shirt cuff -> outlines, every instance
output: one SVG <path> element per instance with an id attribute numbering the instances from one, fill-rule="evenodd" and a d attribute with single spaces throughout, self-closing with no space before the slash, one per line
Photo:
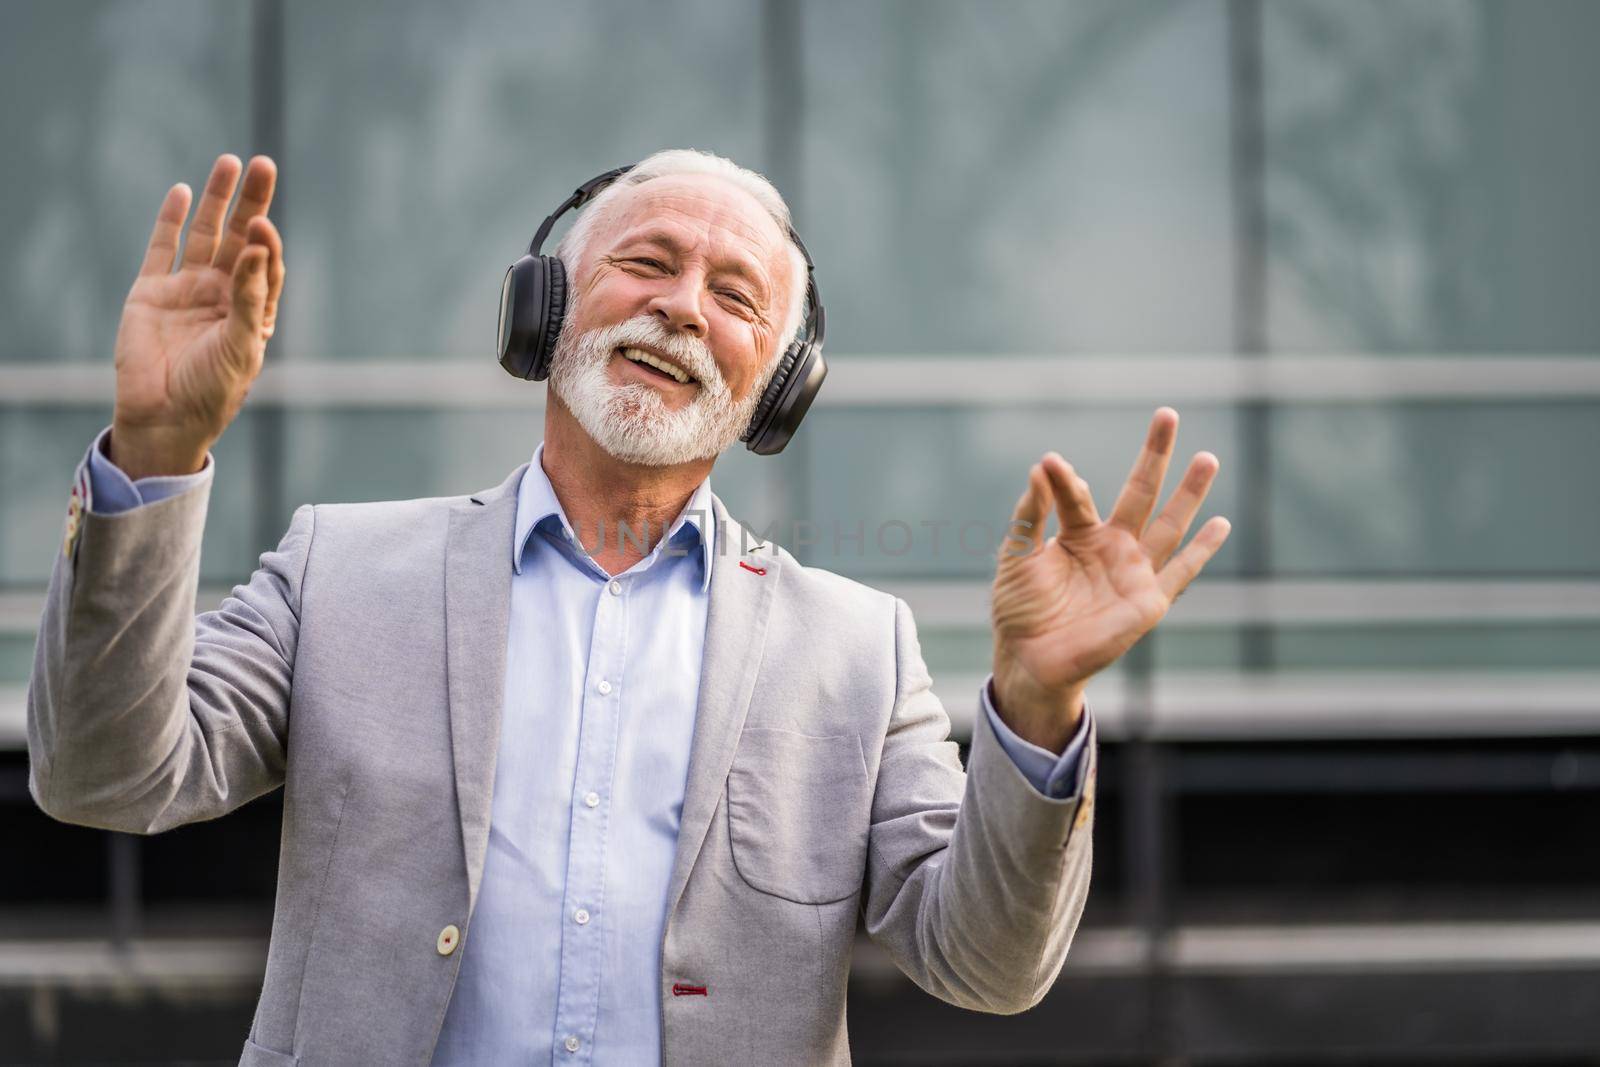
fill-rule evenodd
<path id="1" fill-rule="evenodd" d="M 1042 794 L 1053 799 L 1069 799 L 1082 792 L 1083 755 L 1090 732 L 1090 713 L 1086 703 L 1076 731 L 1059 756 L 1018 736 L 1005 724 L 996 711 L 992 695 L 992 674 L 982 686 L 981 703 L 997 741 L 1026 779 Z"/>
<path id="2" fill-rule="evenodd" d="M 133 481 L 105 455 L 105 449 L 111 430 L 109 425 L 99 433 L 90 447 L 86 461 L 89 473 L 90 511 L 96 514 L 113 514 L 156 502 L 178 494 L 200 483 L 209 473 L 213 460 L 209 450 L 201 470 L 190 475 L 152 476 Z"/>

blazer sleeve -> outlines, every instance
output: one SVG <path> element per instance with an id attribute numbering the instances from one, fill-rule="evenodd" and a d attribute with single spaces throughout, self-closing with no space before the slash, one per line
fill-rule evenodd
<path id="1" fill-rule="evenodd" d="M 282 784 L 303 577 L 309 556 L 316 513 L 311 505 L 300 507 L 277 549 L 261 556 L 259 568 L 215 610 L 195 617 L 201 541 L 212 478 L 207 475 L 176 495 L 126 511 L 106 514 L 86 510 L 51 571 L 26 700 L 30 792 L 43 811 L 62 821 L 133 833 L 154 833 L 183 824 L 217 817 Z"/>
<path id="2" fill-rule="evenodd" d="M 908 606 L 896 599 L 897 687 L 873 800 L 864 917 L 867 933 L 921 989 L 964 1008 L 1003 1013 L 1021 1012 L 1039 1002 L 1058 976 L 1085 905 L 1092 862 L 1093 799 L 1097 757 L 1096 732 L 1091 721 L 1080 793 L 1057 799 L 1038 792 L 1001 748 L 980 707 L 967 768 L 963 773 L 945 709 L 933 693 Z"/>

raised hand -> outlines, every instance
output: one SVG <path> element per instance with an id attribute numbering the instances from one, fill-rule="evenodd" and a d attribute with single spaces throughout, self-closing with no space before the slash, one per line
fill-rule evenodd
<path id="1" fill-rule="evenodd" d="M 236 415 L 262 364 L 265 347 L 274 330 L 285 273 L 282 238 L 267 214 L 277 178 L 275 162 L 263 155 L 251 159 L 239 201 L 229 217 L 228 207 L 243 168 L 237 155 L 225 154 L 217 158 L 190 226 L 181 262 L 172 269 L 193 193 L 185 183 L 174 184 L 163 200 L 141 268 L 125 302 L 115 346 L 116 400 L 110 446 L 111 458 L 129 477 L 192 473 L 202 466 L 207 451 Z"/>
<path id="2" fill-rule="evenodd" d="M 1216 455 L 1202 451 L 1193 456 L 1182 482 L 1155 520 L 1150 522 L 1175 444 L 1179 413 L 1167 406 L 1155 412 L 1145 443 L 1107 521 L 1102 522 L 1087 484 L 1057 452 L 1048 453 L 1030 469 L 1028 486 L 1014 512 L 1013 535 L 1001 549 L 992 598 L 996 711 L 1016 735 L 1052 751 L 1062 751 L 1082 716 L 1084 687 L 1089 677 L 1112 663 L 1154 626 L 1225 541 L 1232 526 L 1222 515 L 1209 519 L 1181 552 L 1174 554 L 1206 496 L 1220 465 Z M 1048 543 L 1043 536 L 1052 500 L 1061 529 Z"/>

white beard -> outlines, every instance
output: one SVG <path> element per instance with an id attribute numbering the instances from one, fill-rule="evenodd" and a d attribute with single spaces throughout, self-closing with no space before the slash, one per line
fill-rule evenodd
<path id="1" fill-rule="evenodd" d="M 667 330 L 656 317 L 645 315 L 575 336 L 570 328 L 573 318 L 569 316 L 563 324 L 552 359 L 549 384 L 594 441 L 616 460 L 650 466 L 672 466 L 716 456 L 740 438 L 750 421 L 763 389 L 753 387 L 743 400 L 735 402 L 706 344 L 697 338 Z M 607 364 L 621 346 L 651 346 L 668 355 L 693 376 L 699 385 L 696 397 L 680 411 L 668 410 L 658 389 L 642 383 L 615 384 L 608 376 Z"/>

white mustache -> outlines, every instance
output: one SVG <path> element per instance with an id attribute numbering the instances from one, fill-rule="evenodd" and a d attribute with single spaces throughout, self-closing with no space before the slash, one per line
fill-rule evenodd
<path id="1" fill-rule="evenodd" d="M 550 384 L 592 439 L 616 458 L 652 466 L 667 466 L 715 456 L 738 440 L 760 398 L 755 390 L 736 402 L 705 341 L 691 335 L 670 330 L 654 316 L 642 315 L 626 321 L 574 335 L 566 325 L 551 368 Z M 679 365 L 699 382 L 700 389 L 681 409 L 669 411 L 660 392 L 645 382 L 612 383 L 607 367 L 618 347 L 651 347 Z"/>
<path id="2" fill-rule="evenodd" d="M 675 361 L 704 387 L 714 394 L 725 393 L 727 388 L 708 346 L 701 340 L 685 333 L 670 331 L 657 319 L 648 315 L 641 315 L 598 331 L 592 343 L 607 353 L 619 347 L 649 346 L 665 354 Z"/>

